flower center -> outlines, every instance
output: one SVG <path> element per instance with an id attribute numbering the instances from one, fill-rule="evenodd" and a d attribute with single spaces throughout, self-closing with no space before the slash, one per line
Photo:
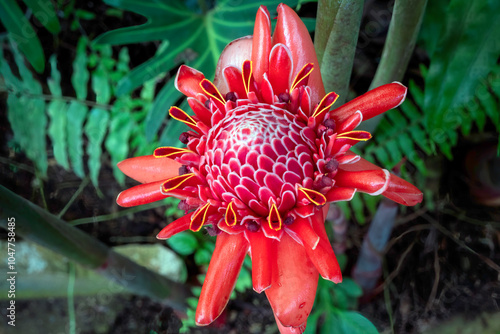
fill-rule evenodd
<path id="1" fill-rule="evenodd" d="M 303 124 L 290 112 L 272 105 L 260 103 L 240 106 L 228 112 L 224 118 L 208 133 L 205 166 L 207 180 L 214 197 L 227 203 L 233 202 L 239 210 L 251 210 L 247 214 L 259 217 L 267 217 L 274 203 L 282 216 L 296 205 L 298 194 L 298 187 L 312 188 L 314 176 L 313 154 L 317 151 L 315 144 L 316 135 L 312 130 Z"/>

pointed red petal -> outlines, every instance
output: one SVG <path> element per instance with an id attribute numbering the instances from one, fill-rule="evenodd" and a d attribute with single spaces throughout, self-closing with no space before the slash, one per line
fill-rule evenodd
<path id="1" fill-rule="evenodd" d="M 292 71 L 294 66 L 293 61 L 291 57 L 291 53 L 288 47 L 283 44 L 276 44 L 272 49 L 270 53 L 269 68 L 269 80 L 272 86 L 275 95 L 279 96 L 279 94 L 286 92 L 290 87 L 290 83 Z"/>
<path id="2" fill-rule="evenodd" d="M 338 108 L 333 110 L 330 114 L 337 123 L 338 128 L 343 128 L 342 123 L 359 110 L 363 116 L 363 120 L 369 119 L 382 113 L 398 106 L 404 101 L 407 92 L 407 88 L 398 82 L 387 84 L 374 89 L 346 103 Z"/>
<path id="3" fill-rule="evenodd" d="M 305 248 L 296 242 L 286 233 L 284 233 L 278 246 L 277 255 L 277 268 L 273 271 L 272 286 L 265 291 L 274 312 L 282 325 L 297 327 L 305 323 L 314 303 L 318 280 L 318 272 L 313 264 L 306 255 Z"/>
<path id="4" fill-rule="evenodd" d="M 309 77 L 308 84 L 312 90 L 311 95 L 312 105 L 316 105 L 325 94 L 323 83 L 321 77 L 320 69 L 313 43 L 305 26 L 294 10 L 283 4 L 278 5 L 278 19 L 272 40 L 273 45 L 280 43 L 284 44 L 291 50 L 294 67 L 292 77 L 295 77 L 305 64 L 310 63 L 314 63 L 314 70 Z"/>
<path id="5" fill-rule="evenodd" d="M 193 213 L 190 213 L 176 220 L 169 224 L 158 233 L 157 238 L 157 239 L 164 240 L 169 238 L 178 233 L 188 230 Z"/>
<path id="6" fill-rule="evenodd" d="M 158 182 L 149 183 L 138 185 L 123 191 L 119 194 L 116 201 L 119 206 L 126 207 L 130 207 L 149 203 L 161 200 L 169 196 L 167 196 L 161 193 L 161 185 L 164 181 L 156 181 Z"/>
<path id="7" fill-rule="evenodd" d="M 323 214 L 321 212 L 310 218 L 312 221 L 312 226 L 317 235 L 319 236 L 320 240 L 316 248 L 312 249 L 305 248 L 309 257 L 322 277 L 335 283 L 340 283 L 342 280 L 342 274 L 337 260 L 325 230 Z"/>
<path id="8" fill-rule="evenodd" d="M 196 312 L 195 320 L 197 325 L 202 326 L 207 325 L 214 321 L 221 313 L 227 304 L 230 295 L 233 289 L 249 246 L 243 234 L 230 235 L 225 233 L 222 233 L 217 236 L 216 245 L 203 285 Z"/>
<path id="9" fill-rule="evenodd" d="M 205 78 L 202 72 L 185 65 L 181 65 L 177 73 L 175 81 L 175 85 L 176 89 L 183 93 L 185 95 L 189 97 L 196 97 L 197 94 L 204 94 L 199 85 L 199 83 Z"/>
<path id="10" fill-rule="evenodd" d="M 264 73 L 268 72 L 269 60 L 269 55 L 271 48 L 271 25 L 269 12 L 265 6 L 260 6 L 256 16 L 253 37 L 252 56 L 251 60 L 254 65 L 253 72 L 254 80 L 259 84 L 261 83 Z"/>
<path id="11" fill-rule="evenodd" d="M 411 206 L 418 204 L 423 200 L 423 193 L 416 187 L 410 183 L 391 173 L 385 192 L 382 195 L 402 205 Z M 358 162 L 351 164 L 339 165 L 339 171 L 354 172 L 374 170 L 381 170 L 383 169 L 373 164 L 362 158 Z M 335 186 L 340 186 L 340 184 L 336 182 Z M 335 178 L 337 181 L 337 176 Z"/>
<path id="12" fill-rule="evenodd" d="M 182 165 L 174 160 L 167 158 L 156 158 L 152 155 L 146 155 L 148 156 L 143 156 L 127 159 L 117 164 L 117 167 L 126 175 L 142 183 L 148 183 L 167 179 L 178 175 L 178 170 Z"/>
<path id="13" fill-rule="evenodd" d="M 259 293 L 267 289 L 271 286 L 272 278 L 272 271 L 276 266 L 276 261 L 277 241 L 265 236 L 262 231 L 254 232 L 245 231 L 247 237 L 250 243 L 252 263 L 252 281 L 254 290 Z"/>

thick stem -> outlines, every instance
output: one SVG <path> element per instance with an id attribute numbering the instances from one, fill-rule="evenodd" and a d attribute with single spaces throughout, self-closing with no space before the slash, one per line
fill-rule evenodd
<path id="1" fill-rule="evenodd" d="M 104 244 L 85 233 L 5 188 L 0 185 L 0 226 L 6 229 L 10 228 L 8 222 L 15 220 L 15 234 L 61 254 L 69 259 L 93 269 L 109 279 L 115 281 L 134 293 L 161 300 L 175 308 L 183 308 L 186 298 L 189 294 L 183 285 L 172 281 L 163 276 L 151 271 L 121 255 L 113 251 Z"/>
<path id="2" fill-rule="evenodd" d="M 317 56 L 321 67 L 321 62 L 329 36 L 333 26 L 334 22 L 336 16 L 342 0 L 319 0 L 318 3 L 317 16 L 316 23 L 314 44 Z"/>
<path id="3" fill-rule="evenodd" d="M 382 271 L 382 265 L 383 251 L 391 234 L 393 229 L 398 208 L 396 203 L 388 199 L 384 198 L 381 202 L 373 219 L 363 242 L 360 254 L 352 273 L 353 278 L 363 289 L 366 293 L 372 291 L 381 275 Z"/>
<path id="4" fill-rule="evenodd" d="M 340 2 L 336 15 L 325 49 L 321 63 L 321 69 L 323 81 L 327 92 L 333 91 L 339 94 L 339 100 L 336 105 L 340 105 L 346 100 L 353 64 L 355 52 L 360 26 L 364 0 L 344 0 Z"/>
<path id="5" fill-rule="evenodd" d="M 401 81 L 403 77 L 414 49 L 424 14 L 427 0 L 396 0 L 394 9 L 386 41 L 384 47 L 381 60 L 376 72 L 375 76 L 370 86 L 370 90 L 393 81 Z M 369 120 L 363 122 L 359 129 L 371 132 L 375 130 L 383 115 L 380 115 Z"/>

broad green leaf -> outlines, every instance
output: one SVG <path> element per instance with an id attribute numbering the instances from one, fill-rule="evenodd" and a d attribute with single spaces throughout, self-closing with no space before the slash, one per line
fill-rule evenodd
<path id="1" fill-rule="evenodd" d="M 86 38 L 82 37 L 78 42 L 76 54 L 76 57 L 73 63 L 73 73 L 71 79 L 71 81 L 75 90 L 77 98 L 80 100 L 85 100 L 87 96 L 87 84 L 90 76 L 87 67 L 88 58 L 87 57 L 86 47 L 88 42 Z"/>
<path id="2" fill-rule="evenodd" d="M 60 29 L 60 25 L 53 3 L 49 0 L 23 0 L 28 7 L 30 7 L 34 15 L 43 26 L 52 33 L 55 34 L 59 33 Z"/>
<path id="3" fill-rule="evenodd" d="M 366 222 L 366 218 L 364 212 L 364 204 L 363 202 L 360 194 L 356 194 L 350 202 L 350 204 L 354 213 L 354 215 L 359 224 L 364 225 Z"/>
<path id="4" fill-rule="evenodd" d="M 0 19 L 12 38 L 16 43 L 19 49 L 25 56 L 36 71 L 40 73 L 44 72 L 45 60 L 43 49 L 36 33 L 19 6 L 15 0 L 4 0 L 0 2 Z"/>
<path id="5" fill-rule="evenodd" d="M 175 89 L 173 79 L 168 84 L 164 86 L 158 94 L 155 100 L 146 117 L 145 122 L 145 136 L 148 141 L 152 141 L 155 137 L 161 125 L 165 121 L 169 108 L 183 95 Z"/>
<path id="6" fill-rule="evenodd" d="M 67 135 L 69 155 L 73 170 L 78 177 L 83 178 L 85 175 L 83 164 L 83 126 L 88 110 L 87 106 L 77 101 L 72 101 L 67 112 Z"/>
<path id="7" fill-rule="evenodd" d="M 493 65 L 495 65 L 500 54 L 500 43 L 498 43 L 497 33 L 500 29 L 500 2 L 494 0 L 480 1 L 452 0 L 448 6 L 446 27 L 444 35 L 442 36 L 432 59 L 426 81 L 425 109 L 429 116 L 427 123 L 431 129 L 442 129 L 450 126 L 450 119 L 453 120 L 454 109 L 461 106 L 472 98 L 481 79 L 486 77 Z M 455 141 L 454 135 L 449 134 L 450 140 Z M 439 131 L 435 135 L 440 136 Z"/>
<path id="8" fill-rule="evenodd" d="M 160 138 L 159 142 L 161 146 L 171 146 L 178 147 L 184 145 L 179 141 L 179 137 L 181 133 L 189 130 L 190 128 L 185 124 L 174 119 L 170 118 L 168 121 L 167 125 Z M 187 104 L 187 100 L 184 100 L 180 107 L 181 109 L 186 111 L 190 111 L 190 110 Z"/>
<path id="9" fill-rule="evenodd" d="M 109 114 L 106 110 L 95 108 L 90 111 L 90 113 L 85 128 L 85 133 L 89 141 L 87 148 L 87 152 L 89 156 L 88 165 L 91 179 L 94 185 L 98 186 L 98 177 L 101 164 L 102 149 L 101 146 L 108 126 L 109 118 Z"/>
<path id="10" fill-rule="evenodd" d="M 366 318 L 360 314 L 356 312 L 350 311 L 345 312 L 338 312 L 337 315 L 338 322 L 336 325 L 338 330 L 334 333 L 351 334 L 377 334 L 379 333 L 375 326 Z"/>
<path id="11" fill-rule="evenodd" d="M 343 280 L 342 284 L 336 285 L 335 288 L 344 290 L 347 295 L 351 297 L 358 297 L 362 296 L 363 292 L 362 288 L 353 280 L 349 278 L 347 278 Z"/>
<path id="12" fill-rule="evenodd" d="M 196 238 L 192 233 L 188 232 L 182 232 L 173 236 L 167 240 L 167 243 L 173 250 L 182 255 L 189 255 L 195 252 L 198 247 L 198 242 Z"/>

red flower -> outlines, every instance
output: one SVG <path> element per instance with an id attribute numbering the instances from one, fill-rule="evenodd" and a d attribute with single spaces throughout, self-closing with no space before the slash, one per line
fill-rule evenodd
<path id="1" fill-rule="evenodd" d="M 216 246 L 201 293 L 195 319 L 198 325 L 208 325 L 220 315 L 228 301 L 246 254 L 251 255 L 253 288 L 258 292 L 266 292 L 282 333 L 302 332 L 314 301 L 319 275 L 336 283 L 342 282 L 341 272 L 324 228 L 324 216 L 330 202 L 351 200 L 356 191 L 377 195 L 381 194 L 403 205 L 414 205 L 422 201 L 422 193 L 411 184 L 370 163 L 349 151 L 352 144 L 372 138 L 368 132 L 354 130 L 363 119 L 368 119 L 397 106 L 403 102 L 407 89 L 399 83 L 386 84 L 330 111 L 338 95 L 332 92 L 325 95 L 314 47 L 306 28 L 293 10 L 282 4 L 278 8 L 278 22 L 272 38 L 269 13 L 263 5 L 257 13 L 253 37 L 245 37 L 229 43 L 220 58 L 214 84 L 205 78 L 203 74 L 187 66 L 181 66 L 176 77 L 176 88 L 186 95 L 195 115 L 191 116 L 175 106 L 170 109 L 170 116 L 188 125 L 192 130 L 182 134 L 180 138 L 187 148 L 159 147 L 153 155 L 128 159 L 118 164 L 122 171 L 142 184 L 122 192 L 116 200 L 120 206 L 130 206 L 148 203 L 171 196 L 182 199 L 181 206 L 187 214 L 164 228 L 157 237 L 161 240 L 185 230 L 199 231 L 205 225 L 217 234 Z"/>

